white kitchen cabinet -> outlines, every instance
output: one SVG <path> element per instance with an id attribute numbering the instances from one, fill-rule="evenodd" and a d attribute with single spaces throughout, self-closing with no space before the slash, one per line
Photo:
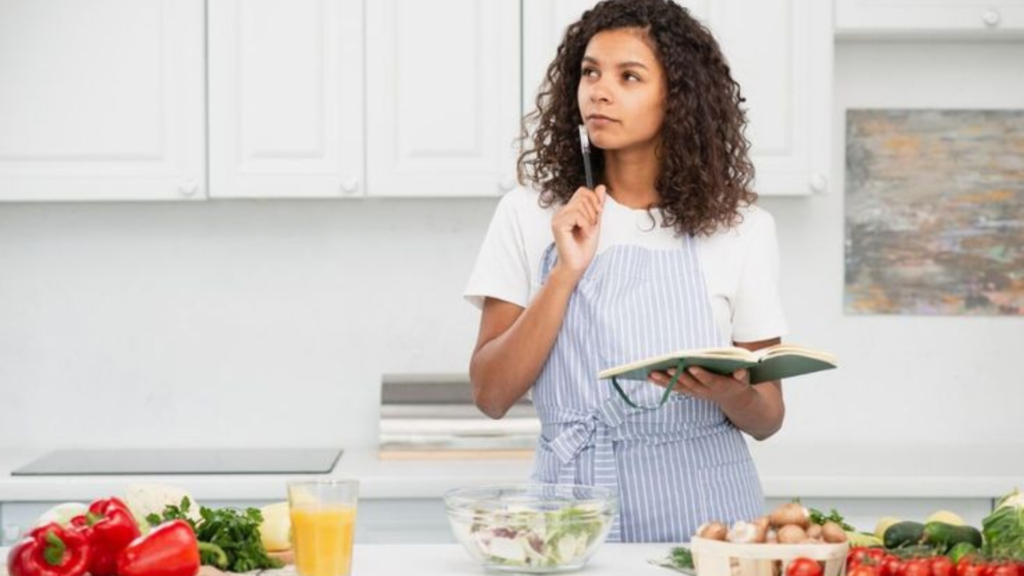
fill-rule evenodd
<path id="1" fill-rule="evenodd" d="M 681 2 L 715 34 L 741 87 L 749 112 L 748 137 L 752 144 L 752 157 L 756 170 L 755 191 L 765 195 L 799 195 L 825 191 L 829 172 L 829 138 L 833 47 L 831 3 L 818 0 L 699 0 Z M 567 25 L 596 3 L 592 0 L 524 0 L 524 68 L 524 112 L 532 111 L 537 90 Z"/>
<path id="2" fill-rule="evenodd" d="M 92 200 L 202 200 L 206 194 L 204 118 L 204 0 L 5 0 L 0 15 L 0 201 Z"/>
<path id="3" fill-rule="evenodd" d="M 367 153 L 367 189 L 370 196 L 495 196 L 515 187 L 515 165 L 520 107 L 520 0 L 375 0 L 366 3 Z"/>
<path id="4" fill-rule="evenodd" d="M 1024 0 L 835 0 L 835 26 L 837 37 L 873 37 L 877 36 L 936 37 L 987 39 L 1024 38 Z"/>
<path id="5" fill-rule="evenodd" d="M 346 197 L 361 196 L 365 191 L 363 172 L 363 2 L 359 0 L 209 0 L 209 14 L 210 198 L 251 198 Z"/>

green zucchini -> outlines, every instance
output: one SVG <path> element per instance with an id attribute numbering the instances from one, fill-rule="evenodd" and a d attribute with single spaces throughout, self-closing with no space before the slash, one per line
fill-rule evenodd
<path id="1" fill-rule="evenodd" d="M 924 527 L 924 541 L 942 552 L 947 550 L 960 543 L 969 543 L 978 549 L 982 544 L 982 536 L 980 531 L 970 526 L 957 526 L 940 522 L 929 522 Z"/>
<path id="2" fill-rule="evenodd" d="M 918 522 L 908 521 L 903 521 L 892 525 L 883 533 L 883 542 L 886 549 L 893 549 L 913 545 L 921 542 L 924 536 L 924 525 Z"/>
<path id="3" fill-rule="evenodd" d="M 961 542 L 951 547 L 946 553 L 955 566 L 964 557 L 974 554 L 979 550 L 973 544 L 966 542 Z"/>

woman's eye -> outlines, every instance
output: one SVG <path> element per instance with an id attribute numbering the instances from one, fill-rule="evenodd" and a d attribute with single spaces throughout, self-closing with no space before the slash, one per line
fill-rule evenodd
<path id="1" fill-rule="evenodd" d="M 588 76 L 592 73 L 596 73 L 596 70 L 595 70 L 591 68 L 585 68 L 582 70 L 582 74 L 584 77 Z"/>
<path id="2" fill-rule="evenodd" d="M 632 73 L 626 73 L 622 76 L 627 79 L 632 79 L 638 81 L 640 80 L 640 77 Z"/>

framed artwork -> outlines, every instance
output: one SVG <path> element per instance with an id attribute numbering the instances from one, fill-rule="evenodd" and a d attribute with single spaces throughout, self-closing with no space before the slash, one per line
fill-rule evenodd
<path id="1" fill-rule="evenodd" d="M 846 113 L 845 245 L 845 311 L 849 314 L 949 315 L 1024 315 L 1024 110 L 929 110 L 855 109 Z"/>

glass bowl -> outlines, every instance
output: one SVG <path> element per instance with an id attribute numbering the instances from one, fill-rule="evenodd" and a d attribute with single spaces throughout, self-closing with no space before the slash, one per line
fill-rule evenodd
<path id="1" fill-rule="evenodd" d="M 618 508 L 618 499 L 611 490 L 593 486 L 538 484 L 460 488 L 447 492 L 444 497 L 449 521 L 455 537 L 473 557 L 487 569 L 512 572 L 541 573 L 567 572 L 582 568 L 608 535 Z"/>

